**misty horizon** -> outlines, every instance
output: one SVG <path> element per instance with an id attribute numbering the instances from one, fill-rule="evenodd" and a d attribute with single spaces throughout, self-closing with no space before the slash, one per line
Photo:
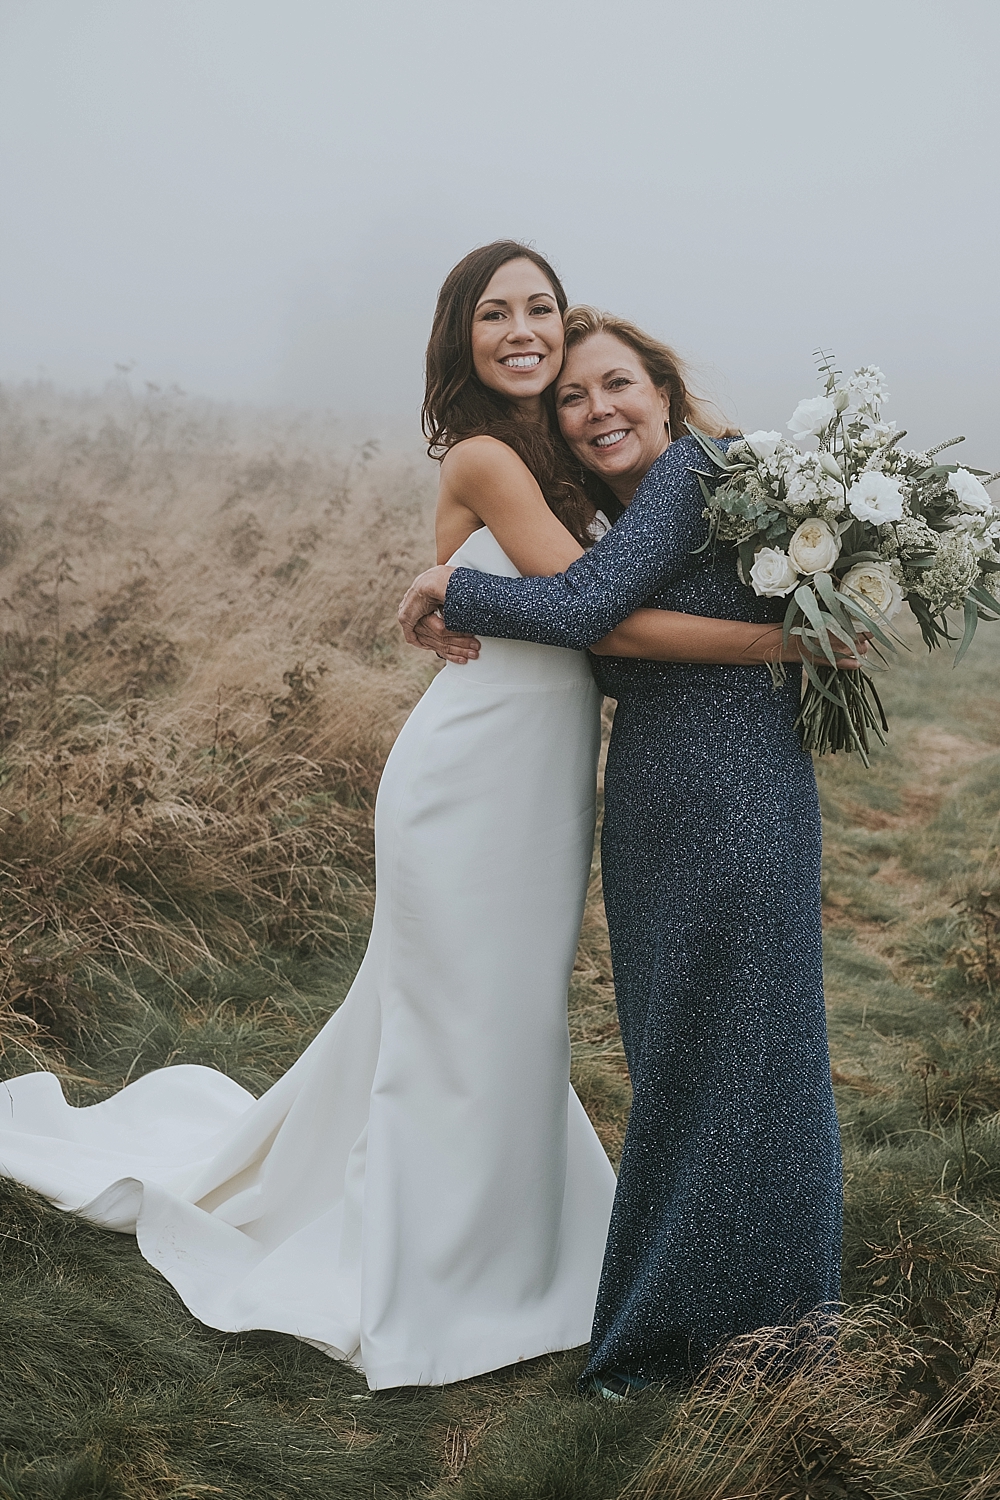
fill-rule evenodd
<path id="1" fill-rule="evenodd" d="M 752 7 L 716 0 L 697 9 L 635 0 L 615 8 L 612 45 L 599 44 L 610 17 L 597 4 L 377 3 L 361 11 L 303 0 L 282 5 L 102 3 L 82 8 L 62 0 L 0 4 L 0 180 L 8 221 L 0 258 L 0 380 L 47 379 L 60 389 L 99 390 L 129 365 L 130 378 L 226 402 L 330 412 L 353 433 L 367 429 L 418 442 L 423 353 L 438 288 L 449 267 L 473 245 L 508 236 L 528 241 L 552 259 L 571 295 L 636 320 L 691 361 L 695 386 L 744 428 L 783 426 L 799 398 L 817 391 L 813 350 L 832 349 L 842 369 L 873 362 L 885 369 L 892 398 L 886 410 L 921 445 L 966 433 L 965 461 L 996 468 L 995 269 L 997 120 L 990 79 L 1000 14 L 983 0 L 951 6 L 848 0 L 836 10 L 775 0 Z"/>

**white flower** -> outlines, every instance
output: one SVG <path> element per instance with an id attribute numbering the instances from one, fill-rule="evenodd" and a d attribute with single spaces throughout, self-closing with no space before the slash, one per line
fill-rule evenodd
<path id="1" fill-rule="evenodd" d="M 904 512 L 903 498 L 898 480 L 876 471 L 869 471 L 861 475 L 847 493 L 847 504 L 850 511 L 857 519 L 882 524 L 899 520 Z"/>
<path id="2" fill-rule="evenodd" d="M 799 441 L 814 435 L 818 436 L 828 428 L 837 416 L 837 410 L 834 402 L 829 397 L 821 396 L 800 401 L 787 425 L 794 438 Z"/>
<path id="3" fill-rule="evenodd" d="M 895 422 L 883 422 L 879 421 L 863 431 L 856 437 L 855 441 L 862 446 L 869 448 L 880 448 L 885 446 L 897 431 Z"/>
<path id="4" fill-rule="evenodd" d="M 815 477 L 809 471 L 799 469 L 792 474 L 787 483 L 787 503 L 793 511 L 802 511 L 818 505 L 820 498 L 820 489 Z"/>
<path id="5" fill-rule="evenodd" d="M 907 552 L 932 553 L 936 552 L 940 544 L 940 535 L 931 528 L 923 518 L 909 514 L 905 514 L 894 528 L 897 544 Z"/>
<path id="6" fill-rule="evenodd" d="M 789 558 L 799 572 L 810 574 L 827 571 L 832 567 L 841 550 L 840 541 L 826 521 L 815 517 L 803 521 L 792 535 L 788 549 Z"/>
<path id="7" fill-rule="evenodd" d="M 798 584 L 798 575 L 785 552 L 779 549 L 764 547 L 757 552 L 750 574 L 750 581 L 756 593 L 768 597 L 783 597 L 790 593 Z"/>
<path id="8" fill-rule="evenodd" d="M 857 564 L 849 570 L 840 583 L 840 590 L 847 594 L 862 608 L 874 618 L 881 616 L 891 620 L 902 606 L 903 600 L 902 590 L 887 563 L 874 561 Z"/>
<path id="9" fill-rule="evenodd" d="M 948 478 L 947 487 L 954 493 L 963 509 L 981 514 L 990 514 L 994 508 L 992 498 L 978 478 L 963 468 L 959 468 Z"/>
<path id="10" fill-rule="evenodd" d="M 970 589 L 979 577 L 979 557 L 972 538 L 963 528 L 943 533 L 932 567 L 921 571 L 912 586 L 914 592 L 926 599 L 934 613 L 962 606 Z"/>
<path id="11" fill-rule="evenodd" d="M 757 458 L 766 463 L 774 456 L 778 445 L 782 440 L 781 433 L 774 431 L 766 431 L 760 430 L 744 436 L 743 440 Z"/>
<path id="12" fill-rule="evenodd" d="M 845 383 L 845 388 L 849 395 L 851 409 L 856 411 L 865 408 L 877 412 L 883 402 L 887 401 L 889 394 L 884 388 L 885 374 L 877 367 L 861 367 Z"/>

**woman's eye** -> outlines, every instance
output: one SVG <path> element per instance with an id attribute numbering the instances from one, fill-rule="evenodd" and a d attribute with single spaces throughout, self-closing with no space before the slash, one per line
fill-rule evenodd
<path id="1" fill-rule="evenodd" d="M 483 321 L 495 321 L 500 320 L 503 316 L 502 310 L 494 309 L 483 314 Z"/>
<path id="2" fill-rule="evenodd" d="M 531 310 L 534 314 L 551 315 L 555 310 L 553 307 L 545 305 L 536 305 Z"/>
<path id="3" fill-rule="evenodd" d="M 627 377 L 617 377 L 609 382 L 609 389 L 620 389 L 632 383 Z"/>

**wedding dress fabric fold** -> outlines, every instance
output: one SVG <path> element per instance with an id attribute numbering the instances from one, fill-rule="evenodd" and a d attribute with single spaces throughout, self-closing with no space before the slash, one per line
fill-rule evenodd
<path id="1" fill-rule="evenodd" d="M 611 1166 L 570 1084 L 566 1000 L 590 870 L 600 698 L 584 653 L 532 644 L 485 641 L 478 662 L 443 668 L 407 720 L 385 765 L 376 808 L 376 908 L 369 947 L 346 1000 L 287 1074 L 258 1100 L 220 1072 L 197 1066 L 172 1066 L 144 1076 L 104 1102 L 81 1109 L 68 1106 L 55 1075 L 39 1072 L 0 1084 L 0 1171 L 91 1222 L 137 1236 L 142 1255 L 171 1282 L 192 1314 L 220 1331 L 263 1329 L 290 1333 L 363 1370 L 371 1388 L 452 1382 L 529 1357 L 587 1342 L 616 1180 Z M 517 576 L 490 532 L 480 529 L 455 555 L 456 564 Z"/>

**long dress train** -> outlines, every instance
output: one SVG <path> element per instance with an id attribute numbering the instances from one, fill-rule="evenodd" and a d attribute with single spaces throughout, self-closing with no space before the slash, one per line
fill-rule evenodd
<path id="1" fill-rule="evenodd" d="M 203 1322 L 224 1331 L 267 1329 L 294 1334 L 363 1369 L 371 1388 L 450 1382 L 588 1340 L 615 1183 L 612 1168 L 570 1084 L 566 998 L 586 891 L 592 848 L 599 697 L 584 653 L 513 642 L 485 642 L 478 663 L 444 667 L 411 714 L 387 760 L 376 807 L 376 909 L 367 955 L 343 1004 L 287 1074 L 258 1100 L 220 1072 L 197 1066 L 172 1066 L 144 1076 L 102 1104 L 70 1108 L 54 1075 L 37 1072 L 0 1084 L 0 1171 L 97 1224 L 137 1235 L 141 1251 Z M 517 576 L 490 532 L 479 530 L 453 561 Z"/>

